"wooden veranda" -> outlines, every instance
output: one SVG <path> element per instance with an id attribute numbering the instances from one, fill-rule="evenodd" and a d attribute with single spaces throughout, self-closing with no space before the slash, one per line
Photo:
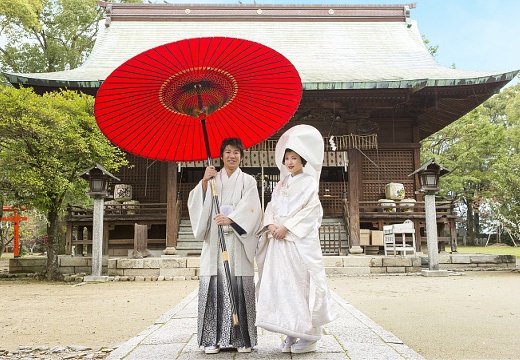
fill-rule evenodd
<path id="1" fill-rule="evenodd" d="M 357 231 L 364 229 L 382 231 L 382 226 L 412 220 L 416 229 L 417 251 L 421 251 L 421 243 L 426 241 L 424 233 L 425 221 L 424 202 L 418 200 L 413 208 L 396 205 L 395 211 L 386 212 L 377 201 L 384 196 L 385 182 L 402 182 L 408 197 L 415 197 L 415 179 L 408 176 L 413 170 L 409 162 L 410 156 L 403 156 L 403 150 L 379 151 L 376 134 L 361 136 L 352 135 L 335 137 L 333 142 L 325 140 L 325 157 L 319 191 L 325 217 L 341 219 L 352 247 L 353 211 L 357 211 L 358 217 Z M 185 200 L 202 175 L 204 168 L 204 162 L 169 164 L 156 162 L 128 155 L 135 166 L 126 168 L 118 175 L 126 184 L 132 185 L 137 200 L 130 204 L 109 202 L 105 207 L 104 253 L 110 255 L 122 255 L 133 246 L 133 224 L 147 224 L 150 249 L 162 250 L 168 246 L 176 246 L 180 220 L 189 218 Z M 280 177 L 274 161 L 275 140 L 271 139 L 246 150 L 242 165 L 243 170 L 257 178 L 259 193 L 264 206 L 269 202 L 271 191 Z M 75 206 L 69 206 L 67 220 L 67 252 L 71 253 L 74 246 L 81 253 L 88 249 L 91 243 L 92 209 Z M 440 248 L 444 249 L 449 243 L 452 248 L 456 246 L 456 216 L 452 202 L 437 202 L 437 218 Z M 351 176 L 349 153 L 362 154 L 362 176 Z M 173 217 L 168 215 L 167 194 L 177 193 Z M 360 192 L 349 185 L 349 179 L 361 177 Z M 168 222 L 172 232 L 173 242 L 168 245 L 166 239 Z M 175 172 L 174 183 L 168 173 L 168 167 Z M 153 203 L 146 199 L 157 199 Z M 389 173 L 394 176 L 388 180 Z M 214 163 L 220 165 L 218 159 Z M 323 231 L 329 231 L 327 226 Z"/>
<path id="2" fill-rule="evenodd" d="M 125 255 L 134 245 L 134 224 L 149 225 L 148 240 L 149 248 L 155 250 L 163 250 L 166 246 L 166 228 L 167 216 L 166 203 L 144 204 L 145 203 L 135 204 L 130 208 L 126 205 L 106 205 L 104 217 L 106 225 L 104 231 L 103 253 L 106 255 L 119 256 Z M 417 202 L 412 211 L 408 208 L 399 209 L 395 212 L 386 212 L 382 210 L 377 202 L 360 202 L 360 221 L 363 227 L 375 230 L 382 230 L 384 225 L 401 223 L 407 220 L 412 220 L 416 229 L 417 247 L 416 251 L 421 251 L 421 244 L 426 244 L 426 238 L 424 233 L 425 221 L 424 202 Z M 68 208 L 67 223 L 66 248 L 66 254 L 90 254 L 92 242 L 92 208 L 71 206 Z M 442 252 L 448 247 L 451 251 L 456 251 L 456 232 L 455 225 L 457 216 L 453 209 L 453 204 L 449 202 L 436 202 L 439 247 Z M 322 203 L 325 204 L 330 201 L 335 206 L 325 208 L 326 216 L 343 219 L 347 225 L 349 223 L 347 199 L 337 199 L 327 196 L 322 196 Z M 185 203 L 181 200 L 177 201 L 178 216 L 185 207 Z M 339 243 L 333 244 L 322 244 L 323 247 L 339 248 Z M 327 229 L 324 230 L 325 235 L 336 229 Z M 335 236 L 335 242 L 339 241 L 339 237 Z"/>

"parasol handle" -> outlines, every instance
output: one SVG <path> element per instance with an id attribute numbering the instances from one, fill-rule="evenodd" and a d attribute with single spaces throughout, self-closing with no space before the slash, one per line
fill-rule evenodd
<path id="1" fill-rule="evenodd" d="M 203 106 L 202 97 L 200 93 L 200 89 L 201 85 L 196 83 L 195 88 L 197 94 L 199 111 L 200 111 L 198 118 L 199 118 L 202 127 L 203 133 L 204 142 L 205 144 L 208 163 L 208 166 L 212 166 L 212 162 L 209 144 L 209 139 L 206 126 L 206 114 L 203 110 Z"/>
<path id="2" fill-rule="evenodd" d="M 237 308 L 235 301 L 235 295 L 236 293 L 233 286 L 229 264 L 229 259 L 224 236 L 223 227 L 220 225 L 218 225 L 218 229 L 219 241 L 221 249 L 221 254 L 227 281 L 228 292 L 230 297 L 230 302 L 232 314 L 233 325 L 238 326 L 239 324 Z M 213 177 L 210 181 L 213 197 L 215 208 L 217 213 L 220 213 L 219 203 L 215 180 Z"/>
<path id="3" fill-rule="evenodd" d="M 211 155 L 210 153 L 209 140 L 206 125 L 206 114 L 204 113 L 200 113 L 199 115 L 199 119 L 201 123 L 202 127 L 204 140 L 206 149 L 208 164 L 209 166 L 213 165 Z"/>

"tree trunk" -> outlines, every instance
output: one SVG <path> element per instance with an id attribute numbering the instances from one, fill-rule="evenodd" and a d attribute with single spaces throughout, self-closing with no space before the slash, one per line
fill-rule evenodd
<path id="1" fill-rule="evenodd" d="M 0 227 L 0 258 L 4 252 L 7 245 L 7 237 L 4 237 L 4 234 L 3 227 Z M 0 220 L 3 216 L 3 207 L 4 203 L 2 198 L 0 198 L 1 202 L 0 200 Z M 1 219 L 0 221 L 1 223 Z"/>
<path id="2" fill-rule="evenodd" d="M 466 203 L 467 207 L 467 237 L 468 245 L 475 245 L 475 236 L 474 215 L 473 211 L 472 202 L 468 199 Z"/>
<path id="3" fill-rule="evenodd" d="M 474 211 L 474 233 L 476 238 L 479 237 L 480 237 L 480 216 L 478 211 Z"/>
<path id="4" fill-rule="evenodd" d="M 58 261 L 59 247 L 58 224 L 58 211 L 54 209 L 49 211 L 48 216 L 48 220 L 47 233 L 48 237 L 47 242 L 47 262 L 46 269 L 44 275 L 44 279 L 53 281 L 61 280 L 63 276 L 59 271 L 59 265 Z"/>

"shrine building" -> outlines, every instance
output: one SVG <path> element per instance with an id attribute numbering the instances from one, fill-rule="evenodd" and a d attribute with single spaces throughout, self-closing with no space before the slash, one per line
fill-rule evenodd
<path id="1" fill-rule="evenodd" d="M 75 69 L 49 73 L 4 73 L 13 86 L 33 87 L 38 94 L 66 88 L 95 96 L 99 87 L 115 68 L 134 56 L 153 47 L 187 38 L 219 36 L 241 38 L 261 43 L 279 52 L 292 62 L 298 71 L 303 85 L 303 94 L 299 108 L 286 126 L 269 139 L 247 150 L 241 168 L 258 179 L 258 189 L 264 205 L 269 201 L 270 192 L 278 180 L 278 170 L 274 162 L 274 150 L 277 138 L 287 129 L 298 124 L 310 124 L 321 131 L 325 145 L 325 159 L 320 181 L 320 196 L 324 210 L 324 237 L 333 239 L 322 246 L 326 254 L 382 253 L 380 236 L 384 226 L 411 220 L 414 224 L 417 252 L 425 243 L 425 212 L 417 176 L 408 176 L 421 166 L 420 155 L 421 141 L 455 121 L 487 100 L 514 78 L 518 72 L 468 71 L 444 67 L 438 64 L 425 46 L 417 23 L 411 15 L 416 4 L 388 5 L 266 5 L 255 4 L 217 5 L 161 4 L 120 4 L 97 1 L 106 13 L 106 18 L 100 22 L 98 35 L 92 52 L 84 64 Z M 124 256 L 133 248 L 134 224 L 147 224 L 149 249 L 161 250 L 175 248 L 188 254 L 197 254 L 197 245 L 191 244 L 186 203 L 189 192 L 201 178 L 205 167 L 203 162 L 179 163 L 156 161 L 127 154 L 130 165 L 113 174 L 122 180 L 118 185 L 131 185 L 132 195 L 124 201 L 107 201 L 105 213 L 104 253 L 113 256 Z M 67 251 L 87 251 L 91 244 L 92 210 L 71 206 L 67 219 Z M 450 201 L 437 201 L 438 237 L 442 249 L 455 241 L 457 216 Z"/>

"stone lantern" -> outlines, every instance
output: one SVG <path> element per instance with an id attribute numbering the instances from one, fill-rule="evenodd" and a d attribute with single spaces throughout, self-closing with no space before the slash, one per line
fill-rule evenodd
<path id="1" fill-rule="evenodd" d="M 420 185 L 419 191 L 424 192 L 426 225 L 427 242 L 429 265 L 429 270 L 423 270 L 422 273 L 426 276 L 446 276 L 449 274 L 444 270 L 439 270 L 438 240 L 437 233 L 435 195 L 440 189 L 438 185 L 439 183 L 439 178 L 451 172 L 435 162 L 433 158 L 409 175 L 410 176 L 418 174 Z"/>
<path id="2" fill-rule="evenodd" d="M 89 191 L 88 195 L 93 198 L 100 197 L 105 198 L 110 197 L 109 190 L 110 183 L 114 180 L 119 181 L 119 179 L 106 170 L 104 167 L 98 164 L 94 164 L 96 165 L 78 176 L 88 181 L 89 181 Z"/>
<path id="3" fill-rule="evenodd" d="M 451 172 L 435 162 L 433 158 L 416 170 L 411 174 L 409 176 L 416 174 L 418 175 L 420 184 L 421 187 L 419 191 L 426 193 L 430 192 L 437 193 L 440 189 L 438 185 L 440 177 L 445 175 Z"/>
<path id="4" fill-rule="evenodd" d="M 119 179 L 107 171 L 103 166 L 96 164 L 96 165 L 78 176 L 88 181 L 89 181 L 90 189 L 88 195 L 94 199 L 93 216 L 92 249 L 92 271 L 91 276 L 85 277 L 84 281 L 107 281 L 107 276 L 101 276 L 102 270 L 102 257 L 103 227 L 104 199 L 110 196 L 108 191 L 109 189 L 110 182 L 114 180 L 119 181 Z"/>

